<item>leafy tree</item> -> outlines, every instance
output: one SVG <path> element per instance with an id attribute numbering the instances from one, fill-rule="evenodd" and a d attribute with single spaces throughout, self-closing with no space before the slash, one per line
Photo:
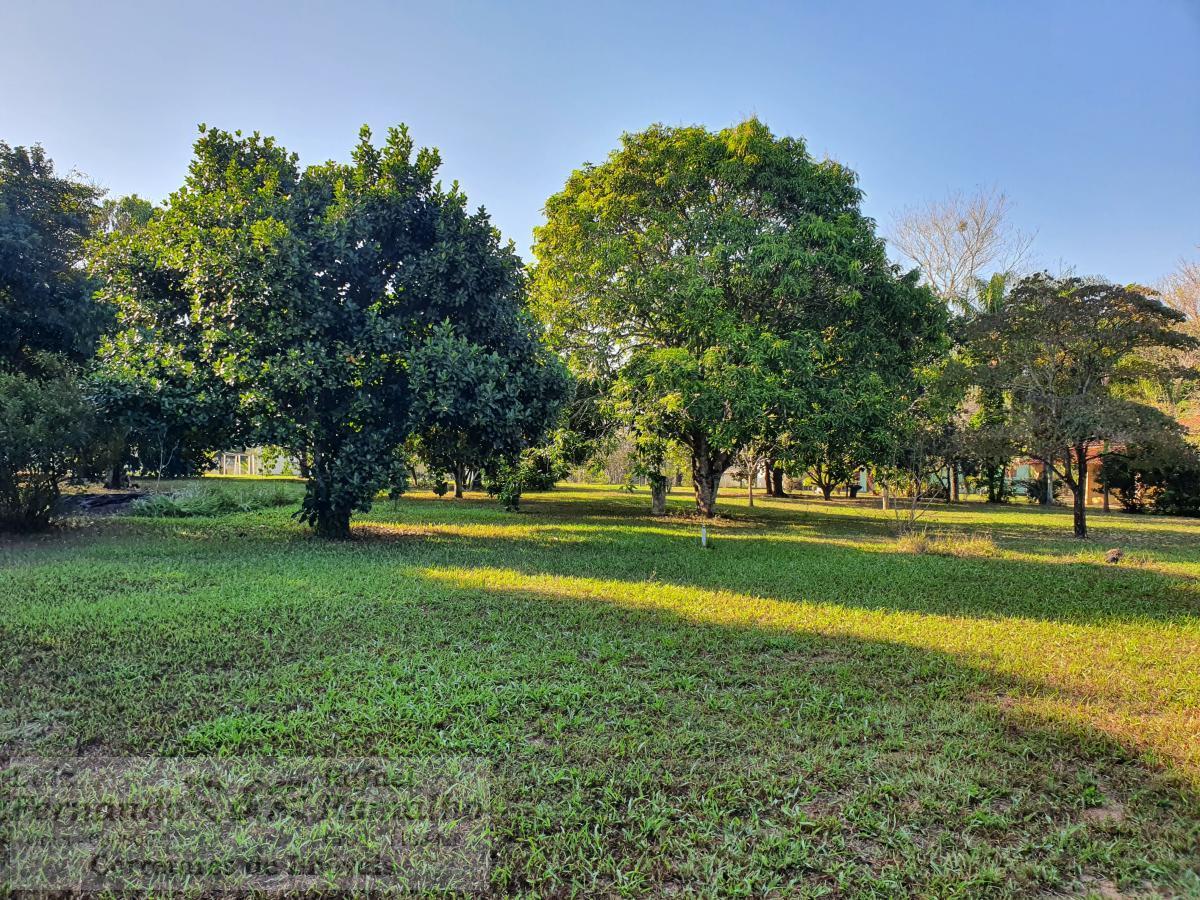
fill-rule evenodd
<path id="1" fill-rule="evenodd" d="M 412 418 L 421 424 L 419 450 L 431 471 L 453 473 L 455 498 L 462 498 L 466 470 L 481 471 L 496 457 L 514 457 L 544 437 L 567 390 L 567 373 L 558 359 L 544 352 L 527 320 L 515 317 L 508 322 L 498 322 L 489 348 L 459 336 L 448 321 L 434 328 L 427 341 L 410 356 L 410 378 L 422 387 L 414 396 Z"/>
<path id="2" fill-rule="evenodd" d="M 46 354 L 40 359 L 25 361 L 38 369 L 38 377 L 22 372 L 0 371 L 0 529 L 25 531 L 43 527 L 49 523 L 64 480 L 85 462 L 92 443 L 92 410 L 81 392 L 76 374 L 56 356 Z"/>
<path id="3" fill-rule="evenodd" d="M 236 439 L 237 399 L 196 352 L 196 347 L 162 340 L 155 327 L 155 309 L 143 310 L 137 306 L 142 298 L 157 298 L 158 282 L 152 280 L 139 292 L 120 292 L 120 288 L 134 271 L 153 278 L 162 278 L 143 249 L 154 237 L 139 235 L 154 220 L 155 206 L 136 195 L 105 201 L 100 209 L 101 233 L 89 245 L 89 262 L 93 275 L 109 288 L 101 291 L 116 307 L 117 328 L 100 340 L 90 371 L 88 390 L 98 410 L 98 433 L 107 487 L 118 488 L 127 484 L 127 468 L 158 476 L 176 477 L 196 474 L 208 467 L 213 450 Z"/>
<path id="4" fill-rule="evenodd" d="M 944 313 L 929 293 L 889 264 L 870 220 L 862 214 L 855 174 L 836 162 L 813 160 L 799 139 L 776 138 L 762 123 L 752 120 L 714 134 L 702 128 L 657 126 L 626 136 L 605 163 L 575 170 L 562 191 L 546 201 L 547 223 L 535 231 L 534 298 L 557 347 L 567 355 L 574 372 L 610 383 L 614 411 L 640 436 L 684 444 L 691 452 L 693 485 L 700 513 L 713 516 L 720 477 L 746 445 L 804 431 L 814 394 L 866 370 L 889 382 L 900 382 L 941 331 Z"/>
<path id="5" fill-rule="evenodd" d="M 288 448 L 303 460 L 308 484 L 299 517 L 326 537 L 345 537 L 353 511 L 368 509 L 381 488 L 396 487 L 397 453 L 411 435 L 438 425 L 423 418 L 437 410 L 446 384 L 435 379 L 442 369 L 468 359 L 490 379 L 503 370 L 525 372 L 516 395 L 493 394 L 494 380 L 478 384 L 489 399 L 454 422 L 475 427 L 491 413 L 499 431 L 511 426 L 504 404 L 522 402 L 556 379 L 534 377 L 538 367 L 554 368 L 532 339 L 533 324 L 524 311 L 522 270 L 512 246 L 503 246 L 485 211 L 470 212 L 457 184 L 445 189 L 435 178 L 441 161 L 435 149 L 416 150 L 405 127 L 394 128 L 379 148 L 364 127 L 350 163 L 330 162 L 300 170 L 297 158 L 268 138 L 202 128 L 186 182 L 107 265 L 109 295 L 122 311 L 124 327 L 163 352 L 220 380 L 224 394 L 237 399 L 240 422 L 255 440 Z M 453 384 L 454 397 L 463 398 L 462 384 Z"/>
<path id="6" fill-rule="evenodd" d="M 1132 355 L 1159 348 L 1186 348 L 1195 341 L 1175 328 L 1184 317 L 1137 286 L 1121 286 L 1104 282 L 1037 274 L 1019 281 L 1001 312 L 985 320 L 981 338 L 995 348 L 995 365 L 990 370 L 993 385 L 1007 385 L 1012 393 L 1015 420 L 1026 452 L 1049 461 L 1073 493 L 1074 534 L 1081 539 L 1087 537 L 1086 502 L 1088 464 L 1105 453 L 1105 442 L 1127 443 L 1178 430 L 1178 426 L 1157 410 L 1121 396 L 1118 383 L 1122 366 Z"/>
<path id="7" fill-rule="evenodd" d="M 100 191 L 76 177 L 57 175 L 52 161 L 41 147 L 14 147 L 0 141 L 0 367 L 33 374 L 50 353 L 74 363 L 82 363 L 91 356 L 95 342 L 109 320 L 108 312 L 92 298 L 95 286 L 81 265 L 83 248 L 96 221 Z M 62 376 L 58 366 L 51 360 L 57 378 Z"/>
<path id="8" fill-rule="evenodd" d="M 862 467 L 884 463 L 895 454 L 897 438 L 903 433 L 896 419 L 898 397 L 894 392 L 895 383 L 875 371 L 846 372 L 839 380 L 818 386 L 823 389 L 813 391 L 813 402 L 802 432 L 792 435 L 785 452 L 793 472 L 805 472 L 821 491 L 824 500 L 829 501 L 836 486 L 847 484 Z"/>
<path id="9" fill-rule="evenodd" d="M 1013 279 L 1007 273 L 995 273 L 987 280 L 978 282 L 974 293 L 979 309 L 965 320 L 959 338 L 958 346 L 972 386 L 966 406 L 967 422 L 960 436 L 964 456 L 977 472 L 985 487 L 989 504 L 1007 501 L 1009 489 L 1005 476 L 1008 466 L 1020 449 L 1019 438 L 1015 432 L 1008 388 L 989 371 L 996 366 L 995 348 L 990 343 L 990 323 L 1003 313 Z"/>
<path id="10" fill-rule="evenodd" d="M 160 477 L 183 477 L 198 474 L 211 465 L 213 450 L 237 440 L 238 399 L 207 369 L 160 352 L 163 348 L 153 341 L 139 340 L 140 331 L 124 330 L 102 341 L 86 387 L 100 419 L 96 434 L 102 447 L 101 460 L 108 488 L 118 488 L 127 484 L 127 468 Z"/>
<path id="11" fill-rule="evenodd" d="M 79 382 L 79 367 L 92 353 L 96 339 L 109 320 L 109 312 L 93 300 L 94 285 L 82 267 L 84 245 L 96 221 L 99 191 L 76 177 L 59 175 L 41 147 L 12 147 L 0 141 L 0 528 L 33 529 L 48 524 L 64 480 L 86 466 L 90 459 L 94 417 Z"/>
<path id="12" fill-rule="evenodd" d="M 133 231 L 147 224 L 154 215 L 154 206 L 152 202 L 140 197 L 136 193 L 118 198 L 107 198 L 100 204 L 99 212 L 100 231 L 104 233 L 125 233 Z"/>

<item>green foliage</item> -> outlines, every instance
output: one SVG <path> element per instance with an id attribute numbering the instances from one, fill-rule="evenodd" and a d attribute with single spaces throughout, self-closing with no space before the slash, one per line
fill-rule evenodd
<path id="1" fill-rule="evenodd" d="M 1149 511 L 1167 515 L 1200 516 L 1200 452 L 1190 445 L 1180 441 L 1167 444 L 1130 446 L 1104 455 L 1100 482 L 1113 492 L 1124 509 L 1129 512 L 1139 513 Z"/>
<path id="2" fill-rule="evenodd" d="M 1185 317 L 1138 287 L 1074 278 L 1057 279 L 1040 273 L 1023 279 L 1014 287 L 998 313 L 980 317 L 975 324 L 974 340 L 990 350 L 990 364 L 980 369 L 987 389 L 1011 393 L 1014 428 L 1024 452 L 1054 464 L 1074 495 L 1075 536 L 1086 537 L 1085 473 L 1088 463 L 1101 455 L 1106 442 L 1130 443 L 1178 433 L 1178 425 L 1157 410 L 1122 395 L 1119 376 L 1128 359 L 1155 349 L 1187 349 L 1197 343 L 1176 328 Z"/>
<path id="3" fill-rule="evenodd" d="M 81 265 L 84 244 L 94 227 L 100 191 L 76 178 L 57 176 L 52 162 L 41 147 L 12 147 L 0 140 L 0 368 L 14 371 L 35 372 L 48 353 L 79 364 L 90 357 L 96 340 L 110 318 L 109 312 L 93 300 L 94 284 Z"/>
<path id="4" fill-rule="evenodd" d="M 394 486 L 395 452 L 415 433 L 441 448 L 462 439 L 471 450 L 499 439 L 511 447 L 535 436 L 539 414 L 551 414 L 562 374 L 537 344 L 532 323 L 523 312 L 522 270 L 511 245 L 505 247 L 484 211 L 468 212 L 465 195 L 436 181 L 440 160 L 436 150 L 416 150 L 406 128 L 394 128 L 379 148 L 364 127 L 349 164 L 330 162 L 300 171 L 296 157 L 258 133 L 248 137 L 202 127 L 187 181 L 145 225 L 115 241 L 102 258 L 107 294 L 119 308 L 128 340 L 201 380 L 193 395 L 232 398 L 246 439 L 286 447 L 307 460 L 308 482 L 300 518 L 325 536 L 345 537 L 352 511 L 369 509 L 379 490 Z"/>
<path id="5" fill-rule="evenodd" d="M 152 518 L 216 517 L 275 507 L 294 505 L 299 501 L 298 492 L 284 485 L 268 483 L 234 488 L 226 486 L 191 485 L 176 491 L 153 494 L 136 499 L 130 506 L 129 514 Z"/>
<path id="6" fill-rule="evenodd" d="M 460 337 L 448 321 L 436 327 L 426 341 L 410 357 L 409 376 L 419 388 L 413 399 L 412 420 L 419 425 L 417 451 L 431 470 L 457 472 L 484 469 L 493 458 L 514 455 L 544 439 L 568 391 L 568 376 L 562 363 L 539 343 L 532 323 L 523 311 L 512 318 L 507 336 L 498 329 L 489 336 L 490 347 Z"/>
<path id="7" fill-rule="evenodd" d="M 700 511 L 712 516 L 718 480 L 745 445 L 775 443 L 790 433 L 797 443 L 825 430 L 814 412 L 820 396 L 861 387 L 875 374 L 881 398 L 902 396 L 913 364 L 942 333 L 944 310 L 912 275 L 902 279 L 888 262 L 871 220 L 862 215 L 855 175 L 837 162 L 813 160 L 801 140 L 775 137 L 761 122 L 751 120 L 724 131 L 658 126 L 627 136 L 603 164 L 581 167 L 546 205 L 547 223 L 535 232 L 534 305 L 576 374 L 604 384 L 613 416 L 636 433 L 689 447 Z"/>
<path id="8" fill-rule="evenodd" d="M 521 497 L 525 491 L 543 491 L 552 489 L 557 481 L 566 474 L 550 447 L 535 447 L 515 456 L 493 458 L 484 470 L 483 485 L 488 494 L 497 498 L 504 510 L 512 512 L 519 512 Z"/>
<path id="9" fill-rule="evenodd" d="M 64 481 L 85 462 L 91 446 L 92 412 L 82 393 L 75 373 L 52 357 L 44 356 L 30 362 L 40 373 L 40 378 L 21 372 L 0 372 L 0 529 L 27 531 L 44 527 L 49 523 Z"/>

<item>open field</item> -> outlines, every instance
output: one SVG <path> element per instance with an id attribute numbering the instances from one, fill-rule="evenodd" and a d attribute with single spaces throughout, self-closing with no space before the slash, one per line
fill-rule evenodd
<path id="1" fill-rule="evenodd" d="M 521 515 L 505 514 L 487 497 L 455 501 L 417 492 L 357 520 L 354 542 L 329 544 L 310 538 L 283 506 L 197 518 L 114 517 L 85 529 L 0 544 L 0 736 L 8 754 L 477 756 L 493 767 L 491 888 L 498 894 L 658 895 L 680 892 L 814 896 L 1200 896 L 1200 521 L 1093 513 L 1094 541 L 1070 539 L 1070 512 L 965 504 L 929 513 L 935 552 L 918 553 L 892 536 L 892 515 L 852 502 L 727 499 L 709 551 L 701 551 L 689 499 L 677 489 L 668 519 L 648 517 L 648 497 L 588 486 L 526 496 Z M 1104 563 L 1104 551 L 1118 545 L 1127 552 L 1119 566 Z"/>

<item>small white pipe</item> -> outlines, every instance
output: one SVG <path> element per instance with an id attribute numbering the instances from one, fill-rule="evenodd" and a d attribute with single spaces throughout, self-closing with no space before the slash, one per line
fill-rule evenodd
<path id="1" fill-rule="evenodd" d="M 702 524 L 701 539 L 701 546 L 706 549 L 707 546 L 707 528 L 706 524 Z"/>

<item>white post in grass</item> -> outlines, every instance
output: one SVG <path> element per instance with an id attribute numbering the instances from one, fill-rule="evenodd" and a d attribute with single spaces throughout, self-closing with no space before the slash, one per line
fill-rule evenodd
<path id="1" fill-rule="evenodd" d="M 702 548 L 707 548 L 707 528 L 706 524 L 702 524 L 701 535 L 701 544 Z"/>

